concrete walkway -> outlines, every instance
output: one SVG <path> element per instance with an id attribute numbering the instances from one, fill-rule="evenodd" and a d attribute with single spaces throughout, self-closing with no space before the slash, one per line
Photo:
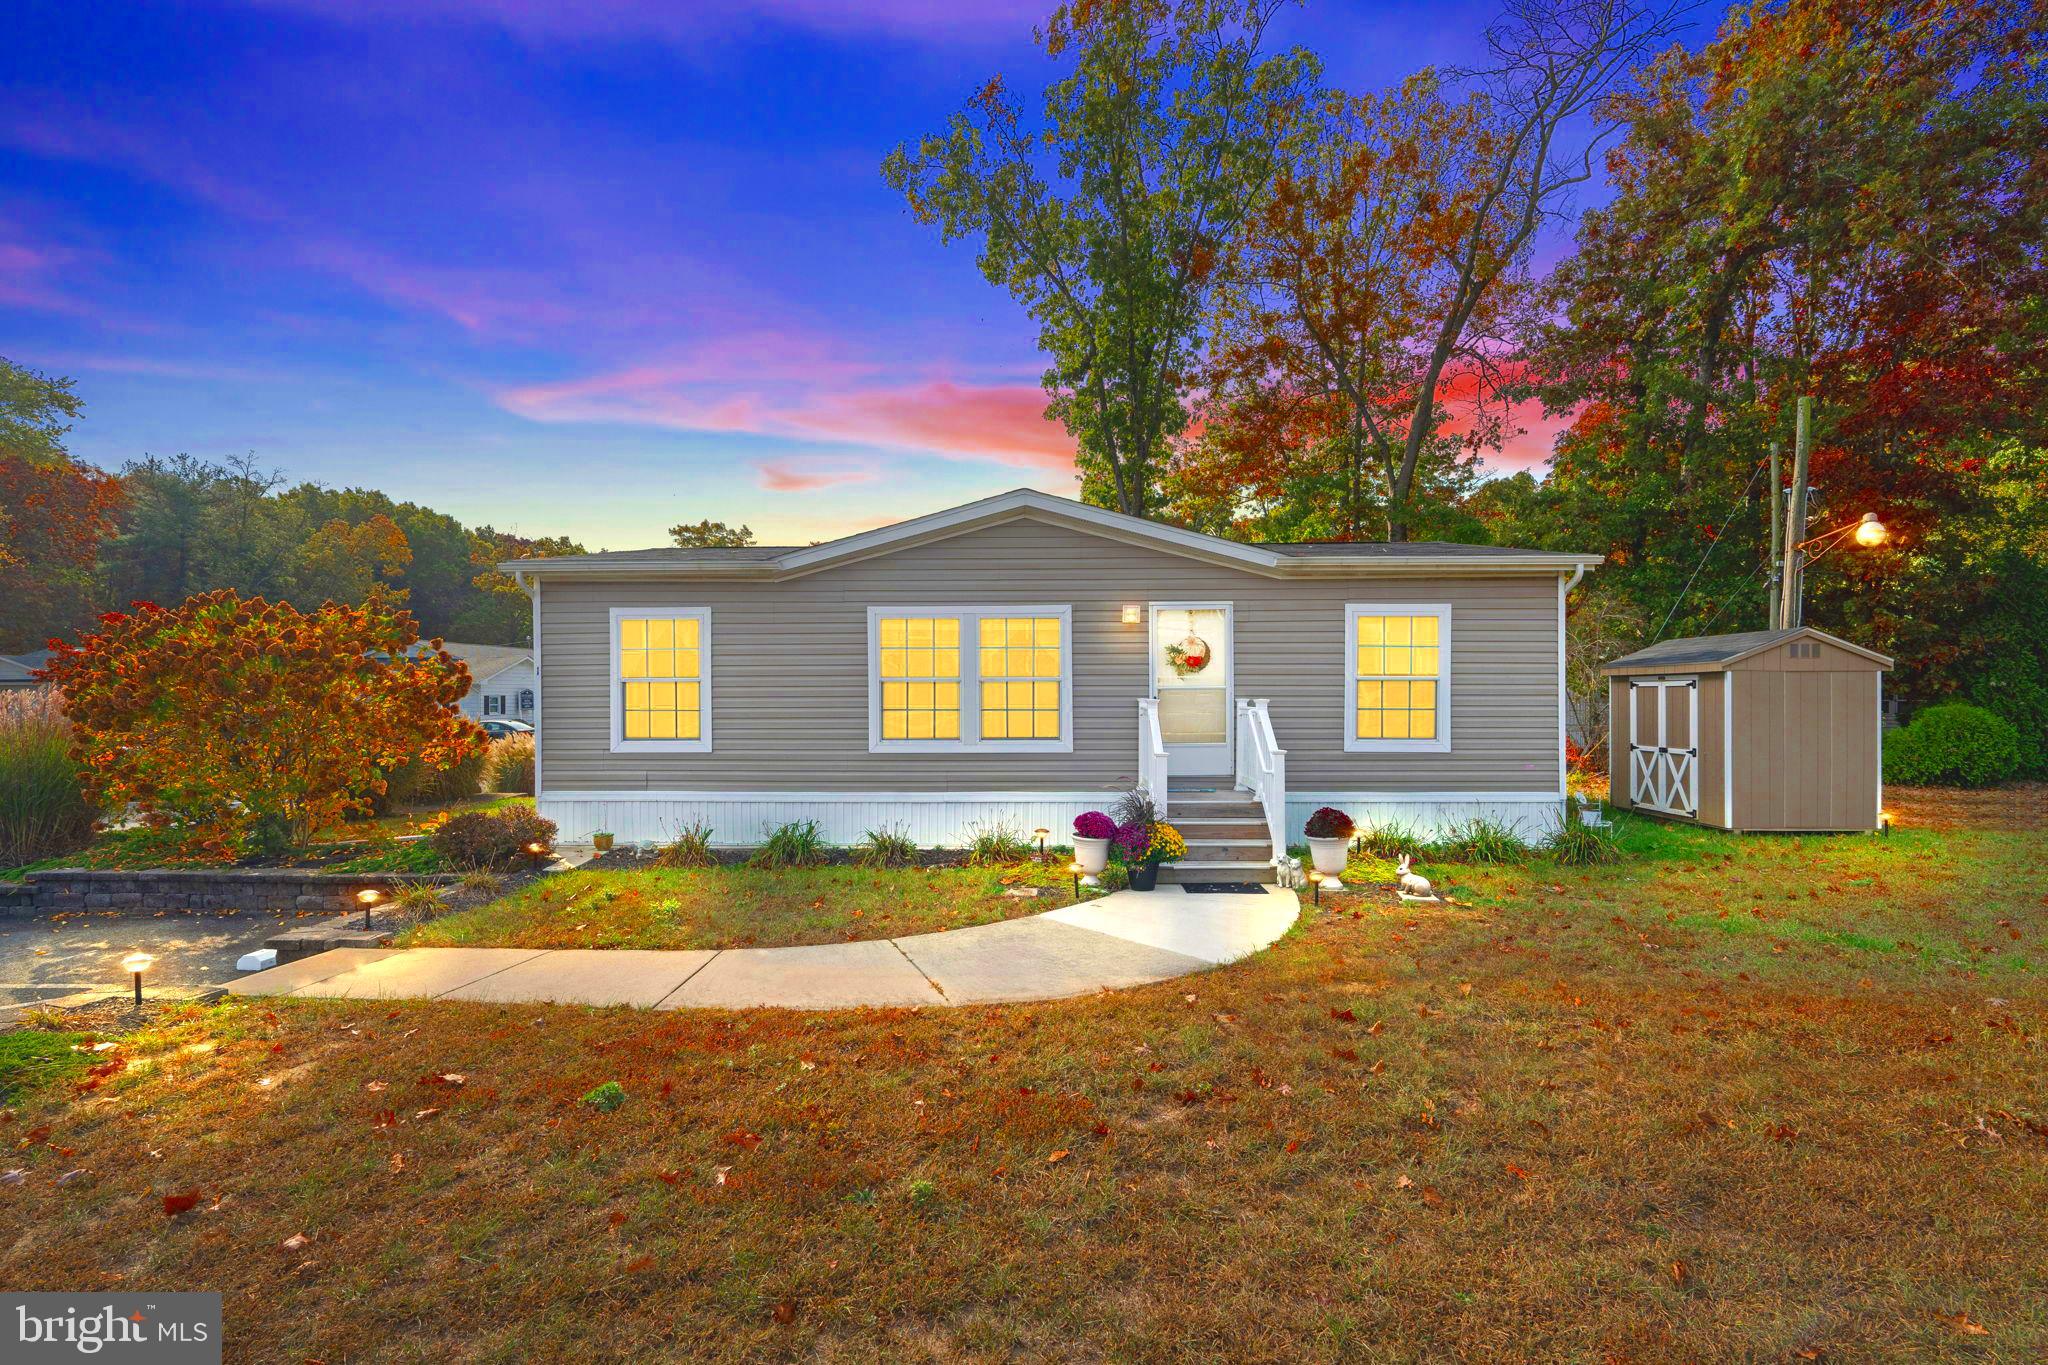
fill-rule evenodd
<path id="1" fill-rule="evenodd" d="M 1275 943 L 1295 921 L 1300 906 L 1293 891 L 1269 886 L 1257 894 L 1192 895 L 1175 885 L 1147 893 L 1124 891 L 1043 914 L 976 927 L 894 939 L 784 948 L 678 951 L 490 948 L 336 949 L 249 976 L 229 988 L 236 995 L 363 999 L 424 998 L 514 1003 L 545 1002 L 673 1008 L 743 1008 L 765 1006 L 817 1009 L 869 1006 L 959 1005 L 1058 999 L 1170 979 L 1236 961 Z"/>

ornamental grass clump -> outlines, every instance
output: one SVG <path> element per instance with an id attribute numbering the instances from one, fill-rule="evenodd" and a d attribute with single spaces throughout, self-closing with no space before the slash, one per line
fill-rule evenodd
<path id="1" fill-rule="evenodd" d="M 18 865 L 74 851 L 88 843 L 98 812 L 84 794 L 81 773 L 70 752 L 72 733 L 55 692 L 47 688 L 0 694 L 0 865 Z"/>

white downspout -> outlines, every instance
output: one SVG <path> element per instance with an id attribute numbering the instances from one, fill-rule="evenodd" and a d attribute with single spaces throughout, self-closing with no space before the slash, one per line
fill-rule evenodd
<path id="1" fill-rule="evenodd" d="M 1558 795 L 1561 803 L 1560 829 L 1564 829 L 1571 815 L 1569 802 L 1566 748 L 1568 733 L 1568 718 L 1566 680 L 1566 606 L 1568 595 L 1584 577 L 1587 566 L 1577 565 L 1569 578 L 1559 579 L 1558 606 L 1558 643 L 1557 666 L 1558 700 Z"/>

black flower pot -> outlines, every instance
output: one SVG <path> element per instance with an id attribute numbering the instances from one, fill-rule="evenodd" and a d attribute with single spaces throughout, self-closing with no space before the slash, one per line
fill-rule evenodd
<path id="1" fill-rule="evenodd" d="M 1144 862 L 1131 867 L 1129 874 L 1129 884 L 1131 889 L 1139 891 L 1150 891 L 1156 888 L 1158 873 L 1158 863 Z"/>

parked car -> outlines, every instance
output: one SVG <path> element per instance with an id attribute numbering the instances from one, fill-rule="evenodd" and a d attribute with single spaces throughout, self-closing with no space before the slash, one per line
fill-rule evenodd
<path id="1" fill-rule="evenodd" d="M 494 740 L 520 735 L 532 735 L 534 727 L 526 722 L 500 717 L 492 717 L 478 722 Z"/>

